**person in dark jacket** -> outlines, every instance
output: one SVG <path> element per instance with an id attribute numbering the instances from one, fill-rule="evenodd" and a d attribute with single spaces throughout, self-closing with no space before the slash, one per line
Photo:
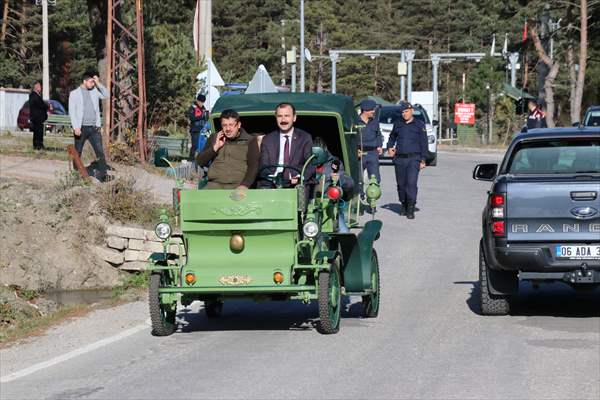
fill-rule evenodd
<path id="1" fill-rule="evenodd" d="M 277 165 L 289 165 L 300 171 L 301 171 L 307 159 L 311 156 L 313 142 L 310 134 L 294 126 L 297 117 L 295 107 L 289 103 L 282 103 L 276 106 L 275 115 L 278 129 L 266 135 L 262 140 L 260 150 L 259 188 L 273 188 L 274 184 L 264 177 L 268 176 L 272 178 L 282 172 L 284 180 L 292 187 L 296 185 L 300 182 L 300 174 L 296 170 L 280 167 L 276 167 L 268 168 L 268 166 Z M 305 182 L 308 182 L 314 175 L 315 167 L 309 164 L 304 175 Z"/>
<path id="2" fill-rule="evenodd" d="M 547 128 L 545 114 L 539 104 L 536 100 L 529 100 L 528 105 L 529 113 L 527 121 L 527 129 L 542 128 Z"/>
<path id="3" fill-rule="evenodd" d="M 403 103 L 402 108 L 402 113 L 403 121 L 397 121 L 393 127 L 387 145 L 389 153 L 393 158 L 395 169 L 399 201 L 401 202 L 401 216 L 405 212 L 408 219 L 414 219 L 415 206 L 417 198 L 417 184 L 419 171 L 425 167 L 425 161 L 428 150 L 428 144 L 426 128 L 424 123 L 413 116 L 413 106 L 409 103 Z"/>
<path id="4" fill-rule="evenodd" d="M 198 144 L 199 137 L 208 119 L 208 112 L 204 106 L 206 100 L 206 96 L 202 94 L 198 94 L 193 104 L 187 109 L 187 115 L 190 122 L 190 126 L 189 130 L 191 139 L 191 145 L 189 157 L 190 161 L 194 159 Z"/>
<path id="5" fill-rule="evenodd" d="M 32 91 L 29 96 L 30 124 L 31 129 L 33 132 L 33 148 L 36 150 L 44 150 L 43 140 L 44 132 L 43 123 L 47 120 L 49 107 L 42 97 L 42 86 L 40 82 L 36 81 L 33 86 Z"/>
<path id="6" fill-rule="evenodd" d="M 379 157 L 382 153 L 383 143 L 383 137 L 380 131 L 379 125 L 379 121 L 374 118 L 377 105 L 375 101 L 367 99 L 360 102 L 361 112 L 356 121 L 357 125 L 364 125 L 361 136 L 362 140 L 361 156 L 362 164 L 362 171 L 367 170 L 369 179 L 373 174 L 380 183 Z"/>
<path id="7" fill-rule="evenodd" d="M 210 136 L 203 151 L 196 156 L 196 161 L 200 167 L 208 167 L 208 182 L 205 189 L 249 189 L 253 184 L 257 174 L 259 158 L 259 150 L 257 138 L 246 132 L 241 126 L 239 114 L 234 110 L 229 109 L 223 111 L 220 116 L 221 130 Z"/>

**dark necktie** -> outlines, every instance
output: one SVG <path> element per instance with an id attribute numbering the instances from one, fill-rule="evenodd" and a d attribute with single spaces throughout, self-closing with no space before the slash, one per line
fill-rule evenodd
<path id="1" fill-rule="evenodd" d="M 289 165 L 290 153 L 290 148 L 289 137 L 288 135 L 284 135 L 285 141 L 284 148 L 283 163 L 287 165 Z M 284 176 L 286 179 L 290 179 L 290 173 L 288 169 L 284 169 Z"/>

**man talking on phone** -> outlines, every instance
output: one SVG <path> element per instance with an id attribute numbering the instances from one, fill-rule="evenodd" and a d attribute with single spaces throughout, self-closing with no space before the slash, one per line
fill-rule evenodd
<path id="1" fill-rule="evenodd" d="M 220 116 L 221 130 L 210 136 L 203 151 L 196 156 L 196 160 L 199 166 L 208 168 L 208 182 L 205 189 L 246 189 L 252 186 L 257 175 L 259 158 L 259 149 L 256 137 L 249 134 L 242 128 L 239 114 L 234 110 L 229 109 L 223 111 Z"/>

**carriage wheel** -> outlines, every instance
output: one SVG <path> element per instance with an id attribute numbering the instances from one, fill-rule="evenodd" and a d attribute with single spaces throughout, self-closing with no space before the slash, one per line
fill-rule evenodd
<path id="1" fill-rule="evenodd" d="M 318 276 L 319 284 L 318 296 L 319 318 L 319 331 L 324 334 L 332 334 L 337 333 L 339 329 L 341 304 L 341 290 L 339 269 L 337 259 L 336 262 L 332 263 L 329 271 L 321 271 Z"/>
<path id="2" fill-rule="evenodd" d="M 371 281 L 371 288 L 372 292 L 368 295 L 362 296 L 363 310 L 363 317 L 368 318 L 374 318 L 378 316 L 379 307 L 380 299 L 380 281 L 379 268 L 377 254 L 375 250 L 373 250 L 371 260 L 372 264 Z"/>
<path id="3" fill-rule="evenodd" d="M 176 327 L 175 323 L 176 311 L 172 310 L 169 305 L 161 304 L 159 290 L 162 274 L 160 273 L 153 273 L 150 275 L 149 296 L 149 305 L 152 329 L 152 334 L 156 336 L 166 336 L 170 335 L 175 331 Z"/>

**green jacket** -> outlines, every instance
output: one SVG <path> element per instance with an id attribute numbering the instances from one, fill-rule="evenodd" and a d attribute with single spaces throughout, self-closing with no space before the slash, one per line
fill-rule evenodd
<path id="1" fill-rule="evenodd" d="M 258 143 L 255 136 L 250 135 L 244 129 L 240 129 L 240 133 L 235 139 L 231 140 L 227 139 L 224 146 L 217 152 L 214 151 L 213 147 L 217 134 L 215 133 L 210 136 L 203 151 L 196 156 L 197 163 L 202 167 L 209 166 L 207 189 L 233 189 L 240 185 L 251 187 L 255 181 L 258 170 L 259 156 L 259 150 Z"/>

